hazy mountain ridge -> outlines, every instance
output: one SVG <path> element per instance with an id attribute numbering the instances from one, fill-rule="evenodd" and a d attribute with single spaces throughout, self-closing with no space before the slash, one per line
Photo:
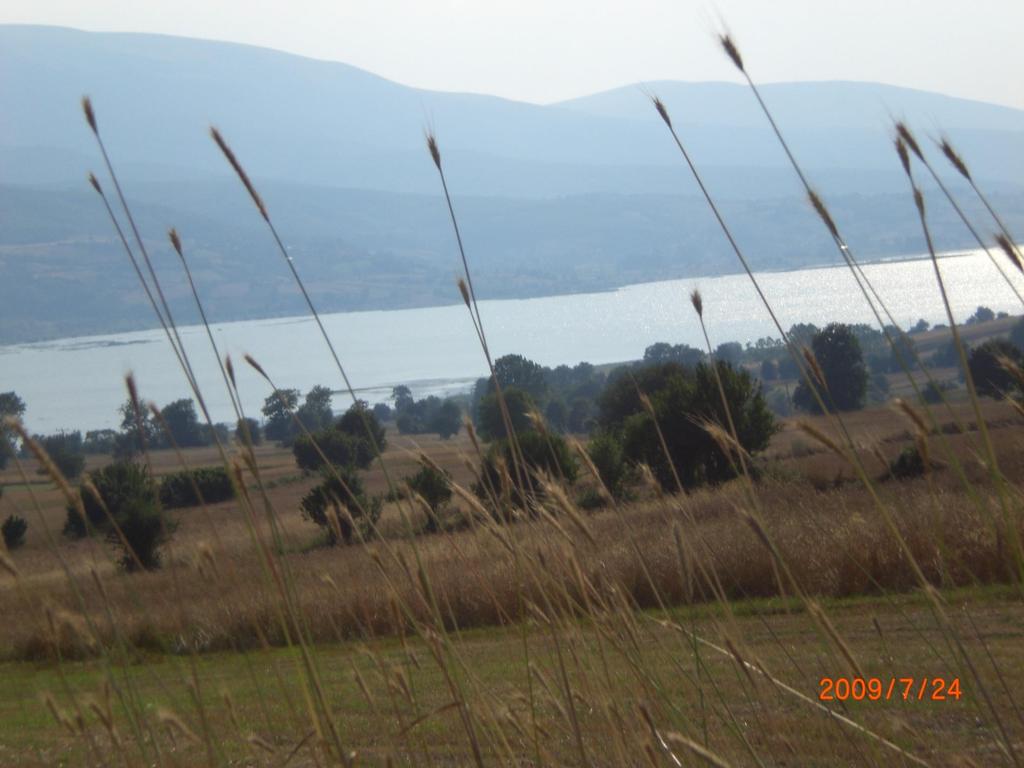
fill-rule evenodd
<path id="1" fill-rule="evenodd" d="M 167 227 L 179 227 L 212 317 L 221 320 L 303 313 L 303 306 L 250 203 L 205 131 L 211 121 L 221 127 L 256 181 L 287 244 L 324 311 L 417 306 L 453 302 L 458 260 L 437 178 L 422 141 L 425 123 L 436 127 L 481 297 L 516 297 L 606 289 L 634 282 L 736 271 L 734 260 L 659 120 L 639 87 L 617 89 L 548 107 L 487 96 L 420 91 L 347 66 L 241 45 L 149 35 L 90 33 L 57 28 L 0 26 L 0 243 L 0 343 L 150 326 L 154 323 L 101 205 L 85 182 L 85 173 L 103 166 L 79 111 L 82 92 L 93 95 L 104 136 L 182 318 L 196 319 L 178 268 L 165 243 Z M 924 243 L 885 128 L 887 109 L 930 130 L 945 125 L 1016 232 L 1024 230 L 1024 115 L 1022 111 L 905 89 L 862 83 L 767 84 L 763 90 L 815 184 L 824 192 L 856 252 L 865 258 L 921 252 Z M 647 86 L 662 95 L 701 170 L 757 268 L 795 268 L 834 260 L 828 237 L 802 199 L 799 186 L 746 89 L 727 83 L 658 83 Z M 930 214 L 941 249 L 972 245 L 948 208 L 929 197 Z"/>

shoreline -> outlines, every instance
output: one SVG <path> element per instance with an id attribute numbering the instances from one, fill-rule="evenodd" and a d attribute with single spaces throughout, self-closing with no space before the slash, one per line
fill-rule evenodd
<path id="1" fill-rule="evenodd" d="M 160 325 L 129 330 L 111 331 L 79 336 L 67 336 L 0 344 L 0 356 L 28 349 L 47 349 L 56 345 L 64 347 L 73 345 L 79 348 L 104 347 L 153 343 L 159 339 L 131 337 L 162 332 Z M 741 272 L 663 278 L 625 284 L 604 289 L 501 298 L 480 298 L 480 303 L 517 302 L 586 295 L 603 295 L 654 284 L 691 280 L 705 280 L 741 276 L 746 274 Z M 348 315 L 361 315 L 447 308 L 462 305 L 458 300 L 448 303 L 392 308 L 327 311 L 320 310 L 321 316 Z M 210 327 L 215 330 L 222 326 L 246 323 L 263 323 L 284 324 L 311 321 L 312 315 L 305 314 L 272 316 L 211 322 Z M 861 267 L 917 262 L 931 259 L 927 253 L 880 258 L 858 262 Z M 797 268 L 764 269 L 754 270 L 755 275 L 772 275 L 841 268 L 843 264 L 816 264 Z M 981 249 L 958 249 L 937 254 L 939 259 L 958 258 L 980 253 Z M 204 330 L 201 324 L 178 325 L 179 332 L 187 333 L 196 329 Z M 113 336 L 124 341 L 110 341 Z"/>

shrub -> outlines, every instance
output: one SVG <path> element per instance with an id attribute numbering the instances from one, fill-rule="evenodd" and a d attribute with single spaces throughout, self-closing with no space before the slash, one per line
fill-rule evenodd
<path id="1" fill-rule="evenodd" d="M 1013 325 L 1009 333 L 1009 341 L 1020 350 L 1024 353 L 1024 317 L 1022 317 Z"/>
<path id="2" fill-rule="evenodd" d="M 1001 358 L 1006 358 L 1018 366 L 1024 365 L 1024 356 L 1018 348 L 1004 339 L 993 339 L 982 344 L 971 352 L 968 362 L 968 367 L 978 395 L 998 398 L 1020 388 L 1019 381 L 1002 365 Z"/>
<path id="3" fill-rule="evenodd" d="M 814 335 L 810 344 L 825 381 L 827 392 L 820 392 L 826 405 L 833 405 L 839 411 L 857 410 L 863 407 L 867 390 L 868 376 L 859 340 L 852 327 L 844 324 L 833 323 Z M 794 392 L 793 401 L 797 407 L 810 412 L 821 412 L 818 403 L 809 389 L 806 381 L 801 381 Z"/>
<path id="4" fill-rule="evenodd" d="M 381 513 L 383 503 L 380 497 L 367 498 L 361 478 L 352 467 L 335 467 L 336 474 L 324 469 L 322 482 L 309 491 L 301 502 L 301 508 L 305 517 L 323 528 L 329 543 L 333 546 L 341 542 L 350 543 L 357 525 L 361 540 L 371 538 Z"/>
<path id="5" fill-rule="evenodd" d="M 292 448 L 298 467 L 308 472 L 319 471 L 325 464 L 321 451 L 331 465 L 366 469 L 370 465 L 374 457 L 372 448 L 366 439 L 357 437 L 334 428 L 314 432 L 311 436 L 303 435 L 295 440 Z"/>
<path id="6" fill-rule="evenodd" d="M 921 398 L 925 404 L 936 404 L 941 402 L 943 397 L 943 392 L 949 388 L 948 386 L 935 381 L 928 381 L 921 391 Z"/>
<path id="7" fill-rule="evenodd" d="M 202 501 L 212 504 L 228 500 L 234 497 L 234 488 L 227 470 L 223 466 L 181 471 L 165 476 L 160 484 L 159 497 L 164 508 L 191 507 L 199 505 Z M 202 498 L 196 494 L 197 488 Z"/>
<path id="8" fill-rule="evenodd" d="M 614 498 L 619 499 L 624 498 L 627 493 L 628 487 L 632 479 L 632 471 L 627 463 L 621 441 L 611 434 L 603 433 L 591 439 L 587 446 L 587 452 L 605 487 Z"/>
<path id="9" fill-rule="evenodd" d="M 85 455 L 83 451 L 81 432 L 75 432 L 60 432 L 52 435 L 37 437 L 39 443 L 65 478 L 73 479 L 79 476 L 85 467 Z"/>
<path id="10" fill-rule="evenodd" d="M 495 440 L 507 438 L 506 427 L 497 393 L 491 391 L 480 400 L 477 410 L 477 426 L 480 436 L 485 440 Z M 533 399 L 526 391 L 513 387 L 501 390 L 513 430 L 517 433 L 524 432 L 532 428 L 532 422 L 528 415 L 534 407 Z"/>
<path id="11" fill-rule="evenodd" d="M 439 515 L 443 507 L 451 499 L 452 493 L 450 482 L 450 474 L 425 464 L 416 474 L 405 479 L 406 485 L 423 499 L 428 507 L 428 519 L 424 530 L 431 533 L 437 531 L 439 527 Z"/>
<path id="12" fill-rule="evenodd" d="M 28 523 L 24 519 L 17 515 L 12 514 L 6 518 L 0 528 L 4 542 L 8 550 L 14 550 L 20 547 L 24 544 L 24 538 L 28 527 Z"/>
<path id="13" fill-rule="evenodd" d="M 732 457 L 727 455 L 702 426 L 705 421 L 724 426 L 728 423 L 714 371 L 709 365 L 700 364 L 692 371 L 673 364 L 637 370 L 633 376 L 618 376 L 609 385 L 600 400 L 602 426 L 607 431 L 620 434 L 625 456 L 630 462 L 647 464 L 665 489 L 676 491 L 676 475 L 685 488 L 707 482 L 722 482 L 736 475 Z M 763 450 L 775 431 L 775 421 L 767 406 L 759 385 L 747 371 L 719 361 L 716 366 L 741 446 L 750 454 Z M 649 399 L 665 442 L 664 448 L 654 421 L 637 396 L 637 386 Z"/>
<path id="14" fill-rule="evenodd" d="M 890 463 L 890 471 L 895 478 L 900 479 L 908 479 L 921 476 L 926 472 L 925 463 L 916 445 L 903 449 L 895 460 Z"/>
<path id="15" fill-rule="evenodd" d="M 148 571 L 158 568 L 160 563 L 160 548 L 173 532 L 174 526 L 163 520 L 157 487 L 145 466 L 128 461 L 111 464 L 90 474 L 90 479 L 101 497 L 102 503 L 90 492 L 83 489 L 79 491 L 89 527 L 104 534 L 109 542 L 124 549 L 125 541 L 130 549 L 124 551 L 120 563 L 126 570 L 133 571 L 140 566 Z M 86 522 L 74 506 L 69 506 L 64 533 L 74 538 L 84 536 L 87 530 Z M 120 536 L 110 523 L 104 505 L 120 531 Z"/>
<path id="16" fill-rule="evenodd" d="M 257 420 L 249 417 L 236 421 L 235 436 L 239 443 L 246 445 L 250 444 L 254 446 L 262 444 L 263 435 L 262 431 Z"/>
<path id="17" fill-rule="evenodd" d="M 370 454 L 370 460 L 374 459 L 374 446 L 382 453 L 387 445 L 385 428 L 381 425 L 373 411 L 368 405 L 366 401 L 358 400 L 337 420 L 334 428 L 355 438 L 366 441 Z"/>
<path id="18" fill-rule="evenodd" d="M 567 443 L 561 435 L 528 430 L 516 435 L 523 462 L 519 467 L 527 475 L 517 477 L 517 464 L 513 459 L 513 448 L 509 440 L 501 440 L 493 443 L 484 458 L 482 465 L 482 481 L 473 488 L 480 498 L 489 498 L 488 491 L 492 489 L 501 497 L 498 501 L 509 501 L 522 509 L 531 509 L 535 500 L 544 497 L 541 481 L 544 475 L 572 486 L 578 474 L 578 464 Z"/>
<path id="19" fill-rule="evenodd" d="M 118 434 L 115 430 L 109 429 L 103 429 L 99 430 L 93 430 L 86 432 L 82 447 L 84 454 L 112 454 L 114 450 Z"/>
<path id="20" fill-rule="evenodd" d="M 990 308 L 983 306 L 978 306 L 974 314 L 967 319 L 965 323 L 967 325 L 989 322 L 995 319 L 995 313 Z"/>

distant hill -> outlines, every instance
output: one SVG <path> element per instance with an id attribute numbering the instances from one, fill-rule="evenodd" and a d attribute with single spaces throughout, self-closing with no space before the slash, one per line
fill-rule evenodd
<path id="1" fill-rule="evenodd" d="M 426 91 L 400 85 L 356 68 L 244 45 L 151 35 L 83 32 L 62 28 L 0 25 L 0 155 L 5 183 L 77 181 L 97 157 L 78 110 L 81 95 L 91 94 L 118 164 L 140 179 L 175 180 L 223 175 L 225 167 L 205 132 L 215 122 L 231 140 L 254 176 L 301 183 L 408 192 L 435 192 L 436 184 L 423 144 L 424 125 L 435 126 L 457 187 L 466 194 L 544 196 L 592 192 L 679 192 L 678 157 L 639 87 L 625 88 L 545 107 L 487 96 Z M 763 91 L 808 167 L 829 172 L 834 192 L 894 190 L 899 179 L 888 136 L 887 113 L 907 118 L 923 131 L 948 130 L 970 159 L 977 177 L 1018 184 L 1024 176 L 1024 111 L 878 84 L 837 82 L 765 85 Z M 738 85 L 719 83 L 656 83 L 643 86 L 662 95 L 702 167 L 727 169 L 726 193 L 741 193 L 747 168 L 783 170 L 785 160 L 756 110 L 751 94 Z M 754 187 L 753 196 L 792 191 L 790 177 L 781 173 Z"/>
<path id="2" fill-rule="evenodd" d="M 303 309 L 257 217 L 206 132 L 212 122 L 221 128 L 259 185 L 286 240 L 324 311 L 450 303 L 458 263 L 435 172 L 423 144 L 424 125 L 437 131 L 482 296 L 513 297 L 610 288 L 630 282 L 735 271 L 736 265 L 640 85 L 544 107 L 487 96 L 426 91 L 392 82 L 352 67 L 243 45 L 151 35 L 95 33 L 49 27 L 0 25 L 0 343 L 153 325 L 99 202 L 85 184 L 87 170 L 101 171 L 100 157 L 80 113 L 79 99 L 87 92 L 94 100 L 105 139 L 182 315 L 192 317 L 187 293 L 164 242 L 167 226 L 181 229 L 213 316 L 220 320 L 297 313 Z M 857 252 L 866 257 L 921 252 L 920 234 L 888 134 L 888 114 L 905 117 L 925 135 L 947 129 L 1017 232 L 1024 229 L 1024 111 L 871 83 L 766 84 L 763 92 L 816 185 L 824 192 Z M 767 270 L 830 262 L 835 256 L 746 88 L 724 83 L 652 83 L 642 88 L 660 94 L 756 265 Z M 929 209 L 942 248 L 970 246 L 969 236 L 938 200 Z"/>

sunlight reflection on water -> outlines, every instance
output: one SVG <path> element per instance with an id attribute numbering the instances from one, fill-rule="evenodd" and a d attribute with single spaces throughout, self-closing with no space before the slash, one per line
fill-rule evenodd
<path id="1" fill-rule="evenodd" d="M 481 302 L 480 308 L 493 355 L 517 352 L 548 366 L 585 360 L 596 364 L 637 359 L 648 344 L 661 341 L 701 346 L 700 330 L 688 296 L 697 287 L 703 295 L 705 317 L 714 343 L 778 335 L 747 276 L 732 276 L 675 280 L 635 285 L 604 293 Z M 0 347 L 0 391 L 14 389 L 27 401 L 26 425 L 35 432 L 117 426 L 116 408 L 125 400 L 123 373 L 134 370 L 143 396 L 162 405 L 189 393 L 162 331 L 146 331 L 5 347 Z M 385 399 L 394 384 L 410 383 L 417 397 L 463 390 L 487 369 L 463 304 L 444 307 L 330 314 L 322 317 L 354 386 L 370 401 Z M 343 387 L 311 319 L 279 318 L 268 320 L 217 324 L 213 329 L 222 351 L 233 355 L 247 412 L 256 416 L 269 388 L 240 359 L 250 352 L 281 386 L 305 390 L 316 384 Z M 828 267 L 756 276 L 784 328 L 798 322 L 875 322 L 847 267 Z M 917 321 L 947 322 L 929 259 L 872 264 L 863 269 L 901 327 Z M 1020 303 L 983 252 L 944 257 L 940 263 L 958 322 L 966 319 L 981 303 L 996 311 L 1022 312 Z M 232 421 L 230 406 L 202 328 L 191 325 L 180 330 L 215 419 Z M 347 407 L 348 395 L 336 396 L 335 409 Z M 1024 280 L 1016 271 L 1011 278 L 1023 293 Z"/>

